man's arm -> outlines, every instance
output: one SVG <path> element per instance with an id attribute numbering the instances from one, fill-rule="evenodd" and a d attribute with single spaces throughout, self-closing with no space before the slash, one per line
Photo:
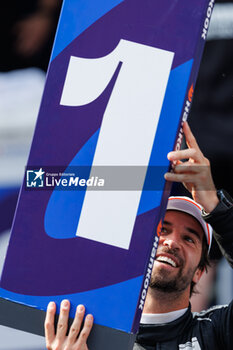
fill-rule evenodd
<path id="1" fill-rule="evenodd" d="M 212 212 L 203 216 L 204 220 L 210 224 L 214 229 L 213 233 L 214 237 L 218 244 L 221 252 L 233 269 L 233 207 L 225 208 L 219 203 Z"/>
<path id="2" fill-rule="evenodd" d="M 45 328 L 46 346 L 48 350 L 88 350 L 87 343 L 87 339 L 90 333 L 93 323 L 93 315 L 86 315 L 82 331 L 81 328 L 84 317 L 85 311 L 84 305 L 79 305 L 76 310 L 75 318 L 70 328 L 68 335 L 67 335 L 70 304 L 68 300 L 62 300 L 61 307 L 57 327 L 55 332 L 54 319 L 55 321 L 56 306 L 54 302 L 50 302 L 48 306 L 46 315 L 45 324 Z"/>

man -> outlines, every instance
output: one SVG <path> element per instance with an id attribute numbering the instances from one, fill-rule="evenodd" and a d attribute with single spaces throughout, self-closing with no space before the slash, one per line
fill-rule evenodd
<path id="1" fill-rule="evenodd" d="M 233 265 L 233 244 L 232 240 L 233 230 L 233 206 L 230 198 L 226 198 L 223 192 L 217 193 L 212 180 L 209 161 L 204 157 L 197 144 L 186 122 L 184 124 L 184 132 L 189 149 L 168 153 L 168 159 L 173 162 L 173 172 L 165 174 L 165 178 L 169 181 L 181 181 L 188 188 L 196 202 L 185 197 L 170 197 L 163 225 L 156 257 L 153 268 L 151 280 L 134 349 L 139 350 L 145 349 L 150 350 L 197 349 L 195 350 L 233 349 L 233 307 L 232 303 L 227 307 L 220 307 L 195 315 L 191 313 L 189 299 L 194 286 L 199 280 L 208 263 L 207 253 L 211 243 L 212 229 L 202 218 L 202 206 L 204 219 L 211 223 L 214 229 L 218 232 L 215 236 L 229 262 Z M 83 328 L 80 332 L 82 322 L 84 317 L 85 309 L 83 305 L 78 306 L 75 318 L 68 335 L 66 337 L 68 316 L 70 306 L 68 300 L 63 300 L 61 307 L 56 334 L 54 326 L 55 305 L 52 301 L 48 306 L 45 324 L 46 343 L 48 350 L 88 350 L 87 339 L 93 325 L 93 315 L 86 315 Z"/>

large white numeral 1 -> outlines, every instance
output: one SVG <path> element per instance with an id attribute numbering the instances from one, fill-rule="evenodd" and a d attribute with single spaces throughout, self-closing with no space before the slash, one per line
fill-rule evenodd
<path id="1" fill-rule="evenodd" d="M 60 104 L 71 106 L 83 105 L 91 102 L 101 94 L 111 79 L 119 63 L 123 62 L 104 115 L 92 166 L 131 166 L 145 166 L 145 173 L 140 175 L 139 182 L 141 186 L 138 191 L 86 191 L 84 202 L 77 229 L 78 236 L 126 249 L 128 249 L 130 243 L 146 173 L 146 166 L 148 165 L 154 139 L 173 59 L 174 53 L 124 40 L 122 40 L 113 52 L 105 57 L 97 59 L 86 59 L 71 57 Z"/>

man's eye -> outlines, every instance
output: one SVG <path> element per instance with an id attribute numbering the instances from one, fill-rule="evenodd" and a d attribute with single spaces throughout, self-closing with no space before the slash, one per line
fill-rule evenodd
<path id="1" fill-rule="evenodd" d="M 161 232 L 162 233 L 167 233 L 168 232 L 166 228 L 164 227 L 162 227 Z"/>
<path id="2" fill-rule="evenodd" d="M 189 242 L 191 243 L 195 243 L 193 239 L 189 236 L 185 236 L 184 239 Z"/>

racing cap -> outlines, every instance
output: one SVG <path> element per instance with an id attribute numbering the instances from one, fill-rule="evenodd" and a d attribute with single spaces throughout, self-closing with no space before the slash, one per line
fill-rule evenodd
<path id="1" fill-rule="evenodd" d="M 202 217 L 202 213 L 203 207 L 199 204 L 190 198 L 189 197 L 181 196 L 170 196 L 168 200 L 167 210 L 175 210 L 183 212 L 188 214 L 194 217 L 199 222 L 202 227 L 204 231 L 209 249 L 210 251 L 210 248 L 212 240 L 212 227 L 207 223 L 206 223 Z"/>

